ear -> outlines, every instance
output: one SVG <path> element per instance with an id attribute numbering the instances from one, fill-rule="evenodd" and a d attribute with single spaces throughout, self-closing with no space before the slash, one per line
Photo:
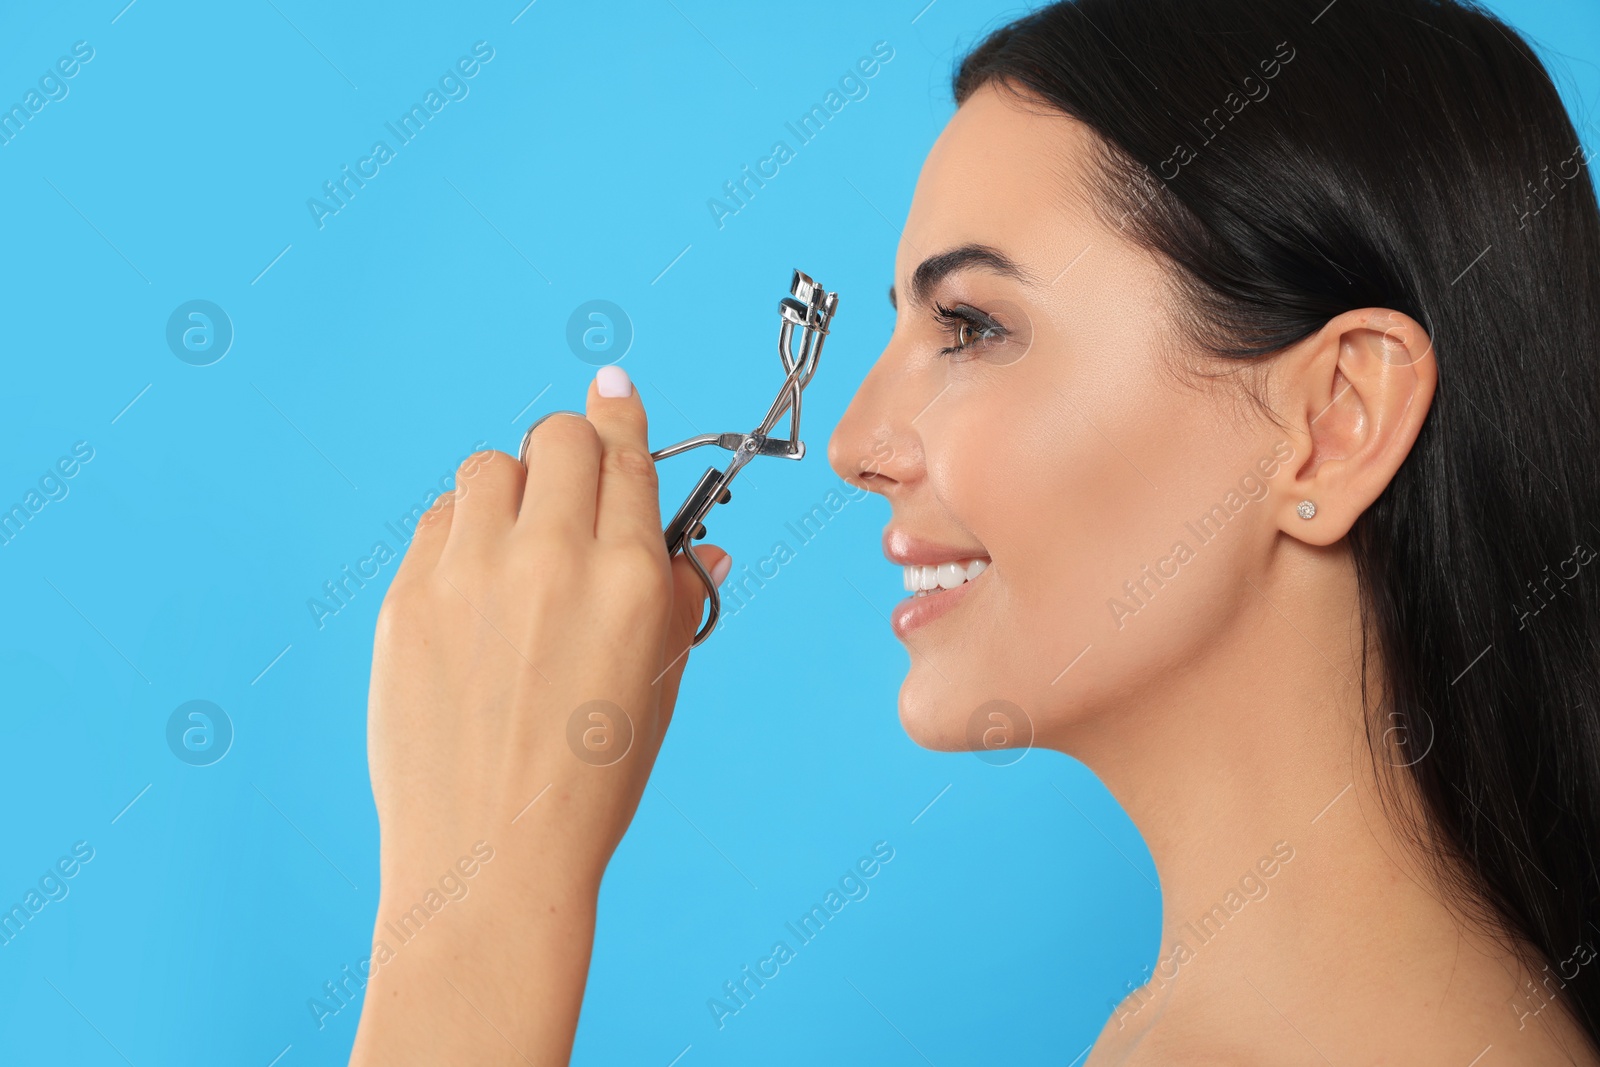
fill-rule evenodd
<path id="1" fill-rule="evenodd" d="M 1308 544 L 1323 546 L 1338 542 L 1388 485 L 1413 446 L 1431 406 L 1437 382 L 1437 365 L 1430 336 L 1413 318 L 1388 309 L 1360 309 L 1331 319 L 1321 331 L 1282 354 L 1276 375 L 1280 389 L 1280 404 L 1303 461 L 1290 480 L 1278 482 L 1274 495 L 1280 530 Z M 1310 520 L 1301 517 L 1296 506 L 1309 499 L 1316 507 Z"/>

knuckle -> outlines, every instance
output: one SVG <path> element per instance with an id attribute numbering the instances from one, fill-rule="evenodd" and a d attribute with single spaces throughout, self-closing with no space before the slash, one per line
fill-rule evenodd
<path id="1" fill-rule="evenodd" d="M 375 625 L 375 643 L 382 645 L 391 644 L 397 635 L 397 630 L 403 620 L 412 615 L 408 595 L 402 586 L 395 582 L 391 587 L 380 606 Z"/>
<path id="2" fill-rule="evenodd" d="M 487 503 L 517 492 L 524 472 L 520 463 L 503 452 L 488 451 L 475 454 L 462 463 L 453 493 L 453 502 L 458 503 L 481 495 Z M 469 509 L 454 519 L 459 523 L 473 509 Z"/>
<path id="3" fill-rule="evenodd" d="M 671 571 L 663 548 L 657 549 L 641 545 L 626 544 L 616 546 L 608 550 L 605 566 L 606 572 L 627 590 L 647 600 L 671 595 Z"/>
<path id="4" fill-rule="evenodd" d="M 419 560 L 414 552 L 408 551 L 402 557 L 379 608 L 380 616 L 386 611 L 404 611 L 406 601 L 410 599 L 410 591 L 418 579 L 418 572 L 425 569 L 427 564 Z"/>
<path id="5" fill-rule="evenodd" d="M 484 450 L 468 456 L 458 468 L 458 481 L 475 479 L 481 475 L 503 476 L 511 473 L 514 467 L 519 466 L 514 459 L 505 453 L 497 450 Z"/>
<path id="6" fill-rule="evenodd" d="M 470 479 L 476 475 L 486 461 L 488 452 L 474 452 L 465 458 L 458 466 L 456 473 L 456 481 L 458 485 L 463 482 Z"/>
<path id="7" fill-rule="evenodd" d="M 452 490 L 439 496 L 417 520 L 415 527 L 418 534 L 446 525 L 451 517 L 451 511 L 456 501 L 456 492 Z"/>
<path id="8" fill-rule="evenodd" d="M 529 449 L 580 449 L 584 448 L 599 449 L 599 436 L 594 426 L 587 418 L 570 414 L 557 418 L 549 418 L 534 429 Z"/>
<path id="9" fill-rule="evenodd" d="M 456 499 L 466 498 L 467 494 L 479 486 L 492 486 L 499 489 L 512 484 L 523 466 L 502 451 L 486 450 L 471 454 L 461 461 L 461 467 L 456 468 Z"/>
<path id="10" fill-rule="evenodd" d="M 381 634 L 392 627 L 397 616 L 402 617 L 409 613 L 413 595 L 411 582 L 402 578 L 404 571 L 403 566 L 391 583 L 380 605 L 377 620 L 378 631 Z"/>
<path id="11" fill-rule="evenodd" d="M 648 450 L 635 445 L 616 445 L 606 450 L 602 458 L 602 473 L 612 474 L 654 482 L 656 478 L 656 469 Z"/>
<path id="12" fill-rule="evenodd" d="M 414 568 L 409 570 L 402 564 L 380 604 L 375 626 L 374 644 L 391 648 L 407 643 L 416 630 L 418 622 L 432 615 L 428 605 L 426 576 L 417 574 Z"/>

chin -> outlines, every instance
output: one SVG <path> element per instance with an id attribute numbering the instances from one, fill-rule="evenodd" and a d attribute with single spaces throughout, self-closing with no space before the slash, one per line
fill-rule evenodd
<path id="1" fill-rule="evenodd" d="M 927 687 L 918 685 L 914 674 L 907 677 L 900 690 L 898 703 L 900 723 L 907 736 L 920 747 L 934 751 L 949 752 L 964 751 L 971 747 L 967 737 L 967 716 L 949 702 L 927 692 Z"/>
<path id="2" fill-rule="evenodd" d="M 1059 685 L 1057 693 L 1012 689 L 975 668 L 967 675 L 980 674 L 977 685 L 950 682 L 926 664 L 914 659 L 898 693 L 898 718 L 904 732 L 918 746 L 934 752 L 977 752 L 985 761 L 1003 764 L 1017 761 L 1001 754 L 1006 751 L 1046 748 L 1071 754 L 1074 737 L 1090 719 L 1108 711 L 1096 686 L 1080 675 L 1075 686 Z M 959 676 L 954 665 L 944 668 L 953 678 Z"/>

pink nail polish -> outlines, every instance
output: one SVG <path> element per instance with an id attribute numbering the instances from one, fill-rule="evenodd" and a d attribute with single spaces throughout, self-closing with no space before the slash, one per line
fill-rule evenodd
<path id="1" fill-rule="evenodd" d="M 599 368 L 596 375 L 597 392 L 600 396 L 610 398 L 625 398 L 632 395 L 633 387 L 627 372 L 617 365 L 607 365 Z"/>
<path id="2" fill-rule="evenodd" d="M 712 579 L 715 584 L 720 585 L 729 573 L 732 565 L 731 555 L 726 555 L 716 563 L 709 572 Z"/>

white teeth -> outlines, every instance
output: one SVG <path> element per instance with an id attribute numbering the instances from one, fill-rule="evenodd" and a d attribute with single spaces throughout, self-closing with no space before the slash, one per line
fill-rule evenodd
<path id="1" fill-rule="evenodd" d="M 989 566 L 989 561 L 980 557 L 968 560 L 952 561 L 936 565 L 908 565 L 904 567 L 904 587 L 906 591 L 919 595 L 941 589 L 952 589 L 974 579 Z"/>

